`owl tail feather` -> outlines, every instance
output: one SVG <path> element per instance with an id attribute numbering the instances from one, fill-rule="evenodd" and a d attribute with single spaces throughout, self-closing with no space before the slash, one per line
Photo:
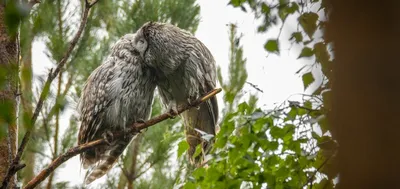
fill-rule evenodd
<path id="1" fill-rule="evenodd" d="M 212 109 L 210 107 L 211 105 L 207 103 L 202 103 L 197 110 L 197 108 L 192 108 L 181 114 L 184 120 L 186 140 L 189 144 L 188 155 L 191 164 L 197 167 L 201 166 L 204 160 L 205 155 L 209 152 L 213 144 L 214 140 L 212 139 L 208 141 L 202 138 L 203 134 L 215 135 L 215 129 L 216 125 L 215 116 Z M 197 145 L 201 145 L 202 150 L 201 150 L 200 154 L 194 157 Z M 197 130 L 201 131 L 203 133 L 199 133 Z"/>
<path id="2" fill-rule="evenodd" d="M 111 144 L 110 148 L 112 148 L 110 150 L 103 155 L 102 156 L 100 160 L 90 172 L 89 170 L 85 177 L 85 184 L 87 185 L 106 174 L 113 166 L 117 161 L 120 155 L 121 155 L 132 139 L 132 137 L 128 137 L 124 140 L 122 140 L 116 141 L 116 144 Z"/>

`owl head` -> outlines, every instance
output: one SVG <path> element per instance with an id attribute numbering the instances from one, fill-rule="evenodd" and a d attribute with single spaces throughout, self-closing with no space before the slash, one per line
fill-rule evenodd
<path id="1" fill-rule="evenodd" d="M 190 41 L 193 37 L 190 33 L 183 30 L 176 26 L 169 24 L 165 23 L 153 22 L 146 22 L 142 27 L 137 30 L 133 44 L 134 43 L 135 50 L 138 55 L 142 57 L 145 63 L 146 64 L 162 73 L 166 74 L 171 73 L 178 68 L 181 63 L 185 62 L 188 56 L 190 48 Z"/>
<path id="2" fill-rule="evenodd" d="M 111 55 L 114 56 L 118 57 L 125 60 L 125 61 L 137 64 L 142 64 L 143 62 L 142 58 L 136 52 L 134 45 L 136 44 L 132 41 L 134 41 L 136 34 L 137 33 L 128 33 L 130 34 L 126 34 L 116 41 L 114 45 L 112 46 L 111 51 Z"/>
<path id="3" fill-rule="evenodd" d="M 135 37 L 136 34 L 134 33 L 130 34 L 127 34 L 123 36 L 115 42 L 111 49 L 111 53 L 113 54 L 117 53 L 121 51 L 127 51 L 132 53 L 133 55 L 134 51 L 134 48 L 133 41 Z"/>

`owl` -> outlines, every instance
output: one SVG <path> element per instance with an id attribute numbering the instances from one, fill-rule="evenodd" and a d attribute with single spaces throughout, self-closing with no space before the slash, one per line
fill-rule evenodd
<path id="1" fill-rule="evenodd" d="M 100 66 L 93 71 L 88 78 L 84 86 L 78 105 L 78 109 L 81 124 L 78 136 L 78 145 L 99 139 L 106 138 L 109 144 L 89 150 L 81 154 L 80 157 L 82 164 L 85 169 L 90 168 L 84 182 L 88 184 L 107 173 L 131 141 L 135 135 L 126 133 L 124 137 L 113 138 L 112 133 L 119 132 L 125 132 L 134 122 L 141 122 L 149 118 L 156 84 L 153 75 L 144 65 L 140 56 L 135 55 L 133 39 L 134 40 L 136 34 L 126 34 L 117 41 L 111 49 L 111 53 Z"/>
<path id="2" fill-rule="evenodd" d="M 210 91 L 216 87 L 216 70 L 215 61 L 211 53 L 204 44 L 190 33 L 171 24 L 155 22 L 148 22 L 138 29 L 134 40 L 136 52 L 153 71 L 155 75 L 158 90 L 162 100 L 169 111 L 173 115 L 177 113 L 177 106 L 187 104 Z M 192 164 L 199 166 L 204 158 L 204 155 L 208 153 L 214 140 L 204 140 L 203 134 L 207 133 L 215 136 L 215 131 L 218 118 L 218 106 L 216 97 L 212 97 L 209 101 L 203 103 L 198 107 L 189 109 L 181 114 L 184 123 L 186 139 L 189 145 L 188 155 Z M 200 156 L 193 157 L 197 145 L 202 145 L 202 152 Z"/>

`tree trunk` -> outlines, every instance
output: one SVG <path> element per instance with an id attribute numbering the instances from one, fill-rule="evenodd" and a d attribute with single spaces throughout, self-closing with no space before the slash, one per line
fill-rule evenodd
<path id="1" fill-rule="evenodd" d="M 400 145 L 400 126 L 399 122 L 400 108 L 400 80 L 399 75 L 400 67 L 398 53 L 398 46 L 400 42 L 400 20 L 397 15 L 400 4 L 399 0 L 377 1 L 334 0 L 332 4 L 332 13 L 330 17 L 330 24 L 327 29 L 327 34 L 334 41 L 335 57 L 332 94 L 332 114 L 330 118 L 331 125 L 335 128 L 340 147 L 338 156 L 340 173 L 339 178 L 339 188 L 400 188 L 399 178 L 400 162 L 398 157 L 399 153 L 398 149 Z"/>
<path id="2" fill-rule="evenodd" d="M 118 184 L 118 189 L 123 189 L 127 186 L 127 189 L 133 189 L 134 187 L 133 183 L 136 179 L 136 177 L 138 173 L 137 159 L 140 151 L 139 151 L 142 138 L 143 138 L 143 134 L 138 134 L 129 146 L 129 150 L 127 153 L 127 157 L 125 157 L 130 159 L 128 161 L 124 163 L 123 169 L 125 169 L 127 173 L 123 173 L 123 171 L 121 171 L 120 178 Z"/>
<path id="3" fill-rule="evenodd" d="M 134 188 L 133 183 L 136 179 L 136 177 L 138 173 L 137 167 L 138 161 L 137 159 L 139 154 L 139 150 L 141 142 L 143 136 L 142 135 L 144 134 L 138 134 L 134 140 L 133 139 L 132 150 L 132 163 L 130 167 L 130 171 L 129 171 L 131 179 L 130 177 L 128 180 L 128 184 L 127 182 L 128 189 L 132 189 Z"/>
<path id="4" fill-rule="evenodd" d="M 30 22 L 27 20 L 22 24 L 26 26 L 21 29 L 21 33 L 25 35 L 21 37 L 21 55 L 22 59 L 21 64 L 21 92 L 22 94 L 20 115 L 23 119 L 19 119 L 19 130 L 24 132 L 27 128 L 31 126 L 31 119 L 33 110 L 32 103 L 33 99 L 32 86 L 32 50 L 33 36 Z M 23 162 L 30 162 L 26 166 L 22 171 L 24 186 L 33 178 L 36 158 L 35 153 L 30 150 L 35 149 L 40 146 L 33 142 L 28 144 L 27 149 L 24 153 L 23 158 Z"/>
<path id="5" fill-rule="evenodd" d="M 17 137 L 16 112 L 16 106 L 18 102 L 16 96 L 17 92 L 18 64 L 18 41 L 16 37 L 11 38 L 6 29 L 5 16 L 5 5 L 2 0 L 0 3 L 0 123 L 1 127 L 7 127 L 7 129 L 4 128 L 0 130 L 7 130 L 7 137 L 0 137 L 0 180 L 3 180 L 12 159 L 15 155 L 17 144 Z M 13 178 L 8 187 L 12 188 L 16 185 Z"/>

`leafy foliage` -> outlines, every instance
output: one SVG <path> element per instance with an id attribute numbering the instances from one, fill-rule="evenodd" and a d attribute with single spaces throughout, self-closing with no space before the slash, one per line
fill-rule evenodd
<path id="1" fill-rule="evenodd" d="M 263 18 L 264 22 L 258 27 L 258 32 L 266 32 L 273 27 L 280 26 L 281 31 L 286 21 L 289 16 L 296 16 L 300 27 L 293 31 L 288 41 L 300 46 L 301 51 L 298 57 L 316 60 L 314 64 L 306 64 L 299 72 L 303 78 L 304 89 L 308 89 L 315 80 L 313 73 L 315 67 L 320 68 L 324 76 L 322 85 L 318 86 L 312 95 L 303 95 L 302 101 L 286 101 L 272 110 L 260 110 L 256 104 L 244 101 L 239 98 L 232 100 L 226 96 L 234 96 L 242 89 L 243 85 L 237 85 L 237 90 L 232 91 L 229 87 L 222 85 L 226 95 L 225 99 L 226 104 L 238 103 L 237 108 L 230 108 L 226 111 L 220 124 L 221 128 L 216 137 L 216 142 L 208 158 L 208 166 L 195 169 L 190 175 L 184 184 L 184 188 L 312 188 L 332 188 L 336 186 L 334 180 L 338 174 L 335 162 L 337 144 L 330 134 L 325 115 L 329 112 L 329 81 L 332 62 L 328 43 L 315 38 L 316 33 L 321 34 L 325 26 L 325 22 L 320 17 L 319 10 L 324 10 L 326 17 L 329 5 L 320 1 L 279 1 L 274 4 L 263 1 L 251 0 L 245 0 L 237 1 L 231 0 L 230 5 L 241 8 L 245 12 L 249 7 L 257 18 Z M 280 39 L 280 32 L 276 39 L 272 38 L 267 39 L 264 48 L 267 52 L 279 54 L 280 50 L 279 43 Z M 240 72 L 244 72 L 242 67 L 242 71 L 230 70 L 230 78 L 240 78 Z M 231 59 L 230 67 L 236 67 L 237 59 Z M 238 51 L 239 47 L 231 45 L 231 51 Z M 313 11 L 312 6 L 321 6 L 318 11 Z M 218 80 L 222 80 L 221 75 Z"/>
<path id="2" fill-rule="evenodd" d="M 229 58 L 231 63 L 228 68 L 229 72 L 228 73 L 228 81 L 224 81 L 222 75 L 220 66 L 217 71 L 218 74 L 218 79 L 225 93 L 224 97 L 225 105 L 229 107 L 225 108 L 227 112 L 231 111 L 236 104 L 237 100 L 242 96 L 239 93 L 243 87 L 247 79 L 246 61 L 243 57 L 243 50 L 240 45 L 240 41 L 241 37 L 236 37 L 236 27 L 234 24 L 230 24 L 230 51 Z"/>

